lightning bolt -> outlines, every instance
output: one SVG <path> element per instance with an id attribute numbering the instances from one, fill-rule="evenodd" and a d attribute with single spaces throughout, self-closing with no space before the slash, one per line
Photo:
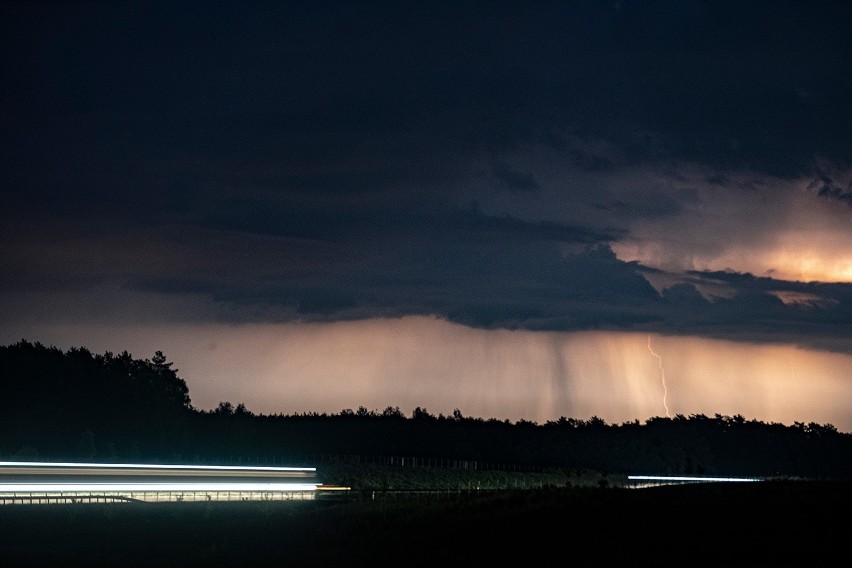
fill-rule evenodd
<path id="1" fill-rule="evenodd" d="M 665 374 L 662 362 L 661 356 L 656 353 L 653 349 L 651 345 L 651 337 L 649 334 L 648 339 L 648 349 L 654 357 L 658 358 L 659 367 L 661 374 L 661 380 L 664 392 L 663 397 L 663 404 L 665 408 L 666 413 L 666 417 L 670 418 L 669 408 L 666 401 L 667 397 L 667 388 L 665 378 Z"/>

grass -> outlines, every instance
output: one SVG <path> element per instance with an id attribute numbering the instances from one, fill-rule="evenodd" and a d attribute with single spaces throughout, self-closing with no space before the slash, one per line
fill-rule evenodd
<path id="1" fill-rule="evenodd" d="M 671 564 L 698 566 L 847 566 L 850 560 L 848 511 L 852 509 L 852 485 L 848 482 L 772 481 L 746 484 L 697 484 L 639 489 L 604 487 L 573 487 L 420 493 L 351 493 L 350 497 L 286 502 L 17 506 L 0 507 L 0 565 L 7 566 L 289 566 L 518 566 L 554 564 L 576 566 Z"/>
<path id="2" fill-rule="evenodd" d="M 369 464 L 350 463 L 325 464 L 319 473 L 322 482 L 331 485 L 345 486 L 364 491 L 381 490 L 387 491 L 400 490 L 414 491 L 419 490 L 436 490 L 440 491 L 530 489 L 549 487 L 572 487 L 595 486 L 601 484 L 604 477 L 598 472 L 579 469 L 549 469 L 533 472 L 490 470 L 447 469 L 389 466 Z M 620 478 L 613 478 L 613 482 Z"/>

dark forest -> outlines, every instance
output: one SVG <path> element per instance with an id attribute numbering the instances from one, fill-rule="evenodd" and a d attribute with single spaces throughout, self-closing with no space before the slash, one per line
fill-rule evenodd
<path id="1" fill-rule="evenodd" d="M 408 417 L 395 406 L 376 411 L 362 407 L 331 414 L 308 412 L 292 415 L 256 414 L 242 404 L 223 400 L 215 410 L 201 410 L 193 407 L 187 385 L 160 350 L 150 359 L 137 359 L 127 352 L 95 354 L 83 347 L 65 350 L 23 340 L 0 348 L 0 387 L 5 406 L 0 418 L 0 456 L 7 460 L 205 463 L 269 463 L 385 460 L 424 466 L 458 464 L 479 469 L 516 468 L 527 470 L 589 470 L 607 474 L 726 475 L 818 479 L 846 479 L 852 477 L 852 434 L 840 432 L 832 424 L 796 423 L 791 425 L 767 423 L 740 416 L 694 415 L 610 424 L 596 417 L 586 420 L 564 417 L 544 424 L 463 416 L 459 409 L 447 416 L 418 407 Z"/>

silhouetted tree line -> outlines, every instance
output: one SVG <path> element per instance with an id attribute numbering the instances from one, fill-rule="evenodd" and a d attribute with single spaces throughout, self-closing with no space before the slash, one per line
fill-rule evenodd
<path id="1" fill-rule="evenodd" d="M 382 410 L 344 409 L 339 413 L 255 414 L 242 405 L 226 401 L 210 411 L 193 408 L 186 384 L 160 350 L 150 359 L 134 359 L 129 353 L 97 355 L 82 347 L 65 351 L 24 340 L 0 349 L 0 393 L 4 402 L 0 420 L 0 458 L 11 459 L 194 462 L 328 455 L 345 456 L 397 456 L 474 461 L 484 464 L 513 464 L 536 467 L 590 469 L 606 473 L 737 475 L 821 478 L 852 478 L 852 434 L 839 432 L 832 424 L 796 423 L 789 425 L 748 420 L 741 416 L 694 415 L 610 424 L 595 416 L 587 420 L 564 418 L 544 423 L 466 417 L 458 410 L 447 416 L 416 407 L 409 418 L 396 406 Z"/>

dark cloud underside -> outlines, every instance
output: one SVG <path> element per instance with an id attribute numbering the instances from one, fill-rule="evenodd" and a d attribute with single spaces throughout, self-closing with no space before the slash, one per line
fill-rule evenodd
<path id="1" fill-rule="evenodd" d="M 610 247 L 631 234 L 631 221 L 667 219 L 706 206 L 678 169 L 689 163 L 720 195 L 751 194 L 767 179 L 814 179 L 809 191 L 839 205 L 852 203 L 848 179 L 834 173 L 852 167 L 852 72 L 852 4 L 843 2 L 615 2 L 118 2 L 4 2 L 0 8 L 0 192 L 0 290 L 7 315 L 23 291 L 83 293 L 104 287 L 171 300 L 192 295 L 207 303 L 203 317 L 237 321 L 332 320 L 415 314 L 435 315 L 473 326 L 558 330 L 627 329 L 804 342 L 841 351 L 852 336 L 852 285 L 796 282 L 720 272 L 672 274 L 677 284 L 659 292 L 646 279 L 652 268 L 617 258 Z M 654 171 L 666 182 L 639 190 L 630 173 Z M 619 188 L 597 186 L 620 175 Z M 708 297 L 708 286 L 726 290 L 724 295 Z"/>

